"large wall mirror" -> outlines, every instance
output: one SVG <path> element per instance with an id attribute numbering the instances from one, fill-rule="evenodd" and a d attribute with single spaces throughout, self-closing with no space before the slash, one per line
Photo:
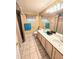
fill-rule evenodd
<path id="1" fill-rule="evenodd" d="M 58 17 L 57 26 L 57 32 L 63 34 L 63 13 L 60 13 Z"/>

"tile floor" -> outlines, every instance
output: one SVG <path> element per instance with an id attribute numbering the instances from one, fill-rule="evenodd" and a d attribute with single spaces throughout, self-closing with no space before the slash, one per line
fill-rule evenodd
<path id="1" fill-rule="evenodd" d="M 16 59 L 21 59 L 20 50 L 19 52 L 19 48 L 20 47 L 16 46 Z"/>
<path id="2" fill-rule="evenodd" d="M 23 47 L 20 48 L 21 52 L 21 54 L 22 56 L 21 55 L 22 59 L 50 59 L 48 55 L 44 49 L 42 45 L 41 45 L 39 40 L 34 38 L 32 35 L 32 34 L 31 34 L 27 36 L 26 34 L 26 40 L 21 46 Z"/>

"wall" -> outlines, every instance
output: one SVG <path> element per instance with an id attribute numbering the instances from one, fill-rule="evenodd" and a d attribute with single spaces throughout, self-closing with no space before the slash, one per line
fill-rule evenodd
<path id="1" fill-rule="evenodd" d="M 24 24 L 25 22 L 26 24 L 26 17 L 23 13 L 21 16 L 22 24 L 24 34 L 25 36 Z"/>
<path id="2" fill-rule="evenodd" d="M 18 36 L 16 34 L 16 59 L 21 59 L 20 48 L 18 42 L 19 44 L 18 40 Z"/>
<path id="3" fill-rule="evenodd" d="M 20 51 L 21 53 L 20 46 L 21 48 L 22 38 L 20 32 L 18 22 L 16 17 L 16 59 L 21 59 L 21 55 Z"/>
<path id="4" fill-rule="evenodd" d="M 23 29 L 24 34 L 27 34 L 32 33 L 39 28 L 37 27 L 40 26 L 40 28 L 43 28 L 42 24 L 40 20 L 41 20 L 41 18 L 38 14 L 38 16 L 35 16 L 35 21 L 36 22 L 32 23 L 32 29 L 29 31 L 25 31 L 24 28 L 24 23 L 27 23 L 27 19 L 25 15 L 21 15 L 21 17 Z"/>
<path id="5" fill-rule="evenodd" d="M 29 33 L 33 33 L 35 30 L 37 30 L 38 27 L 38 25 L 40 28 L 44 28 L 44 24 L 41 21 L 42 20 L 42 17 L 38 15 L 38 16 L 35 16 L 35 22 L 32 24 L 32 29 L 30 31 L 26 31 L 24 30 L 24 23 L 27 23 L 27 19 L 25 15 L 21 15 L 21 19 L 22 19 L 23 32 L 24 32 L 24 34 L 29 34 Z M 50 28 L 51 30 L 59 32 L 59 33 L 63 33 L 63 22 L 61 20 L 58 22 L 58 27 L 57 27 L 58 15 L 52 16 L 47 19 L 50 21 Z M 62 18 L 59 18 L 62 19 Z M 58 28 L 58 29 L 57 29 Z"/>
<path id="6" fill-rule="evenodd" d="M 39 24 L 40 28 L 39 29 L 41 29 L 41 28 L 44 29 L 44 24 L 42 22 L 42 17 L 40 15 Z"/>
<path id="7" fill-rule="evenodd" d="M 63 16 L 60 16 L 58 20 L 58 25 L 57 29 L 59 30 L 56 31 L 62 34 L 63 34 Z"/>

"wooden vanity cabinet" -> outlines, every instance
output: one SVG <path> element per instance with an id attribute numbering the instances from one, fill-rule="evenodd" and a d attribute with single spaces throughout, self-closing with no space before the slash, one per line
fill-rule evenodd
<path id="1" fill-rule="evenodd" d="M 55 59 L 63 59 L 63 55 L 58 51 L 56 49 L 55 53 L 55 57 L 54 55 Z"/>
<path id="2" fill-rule="evenodd" d="M 46 47 L 45 48 L 47 52 L 51 59 L 52 51 L 52 47 L 54 47 L 50 44 L 52 43 L 49 43 L 46 39 Z"/>
<path id="3" fill-rule="evenodd" d="M 53 48 L 52 57 L 52 59 L 63 59 L 63 55 L 55 48 Z"/>
<path id="4" fill-rule="evenodd" d="M 45 49 L 45 40 L 46 40 L 39 32 L 38 34 L 38 38 Z"/>
<path id="5" fill-rule="evenodd" d="M 60 53 L 48 40 L 39 33 L 38 34 L 38 38 L 40 41 L 42 45 L 45 49 L 51 59 L 63 59 L 63 54 Z"/>
<path id="6" fill-rule="evenodd" d="M 44 48 L 45 48 L 45 44 L 46 46 L 45 42 L 46 40 L 43 36 L 41 42 Z"/>
<path id="7" fill-rule="evenodd" d="M 39 40 L 41 41 L 42 39 L 42 37 L 39 32 L 38 35 L 37 35 Z"/>

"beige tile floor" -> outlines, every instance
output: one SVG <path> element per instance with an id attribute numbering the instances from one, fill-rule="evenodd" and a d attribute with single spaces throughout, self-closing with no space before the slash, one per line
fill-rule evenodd
<path id="1" fill-rule="evenodd" d="M 19 47 L 16 47 L 16 59 L 21 59 L 20 50 L 19 52 Z"/>
<path id="2" fill-rule="evenodd" d="M 22 46 L 20 50 L 21 50 L 21 55 L 22 59 L 50 59 L 48 55 L 40 43 L 40 41 L 39 40 L 34 38 L 31 33 L 30 35 L 29 33 L 28 37 L 26 34 L 26 41 L 20 46 Z"/>

